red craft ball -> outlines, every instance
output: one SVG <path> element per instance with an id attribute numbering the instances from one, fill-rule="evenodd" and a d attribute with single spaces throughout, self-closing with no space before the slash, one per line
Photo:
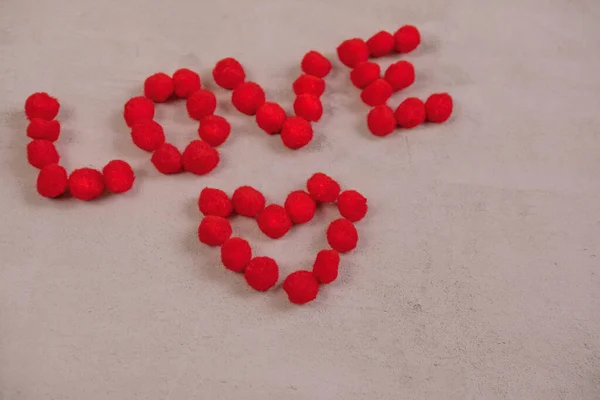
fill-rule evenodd
<path id="1" fill-rule="evenodd" d="M 362 89 L 372 83 L 376 80 L 380 78 L 381 72 L 380 66 L 376 63 L 368 61 L 359 63 L 351 72 L 350 77 L 351 81 L 356 88 Z"/>
<path id="2" fill-rule="evenodd" d="M 218 165 L 220 158 L 218 151 L 207 143 L 201 140 L 194 140 L 187 146 L 182 155 L 182 164 L 185 171 L 200 175 L 206 174 L 213 170 Z"/>
<path id="3" fill-rule="evenodd" d="M 306 94 L 310 94 L 319 97 L 324 93 L 326 85 L 324 80 L 322 78 L 306 74 L 302 74 L 294 81 L 293 86 L 294 93 L 297 95 Z"/>
<path id="4" fill-rule="evenodd" d="M 377 79 L 372 83 L 362 90 L 361 94 L 361 98 L 364 103 L 371 106 L 376 106 L 384 104 L 391 96 L 393 92 L 392 86 L 384 79 Z"/>
<path id="5" fill-rule="evenodd" d="M 182 168 L 182 157 L 178 149 L 170 143 L 164 143 L 156 149 L 152 155 L 151 160 L 152 163 L 158 171 L 164 174 L 172 174 L 180 172 Z"/>
<path id="6" fill-rule="evenodd" d="M 414 128 L 424 122 L 426 118 L 426 111 L 424 103 L 420 99 L 413 97 L 409 97 L 402 102 L 395 111 L 396 118 L 399 126 L 406 129 Z"/>
<path id="7" fill-rule="evenodd" d="M 33 139 L 37 139 L 46 140 L 53 142 L 57 140 L 59 136 L 60 132 L 60 125 L 59 121 L 55 120 L 46 120 L 39 118 L 32 118 L 27 128 L 27 136 Z"/>
<path id="8" fill-rule="evenodd" d="M 244 82 L 245 78 L 245 73 L 241 64 L 236 60 L 232 58 L 226 58 L 219 61 L 215 66 L 212 73 L 216 83 L 223 88 L 231 90 L 236 88 L 240 84 Z"/>
<path id="9" fill-rule="evenodd" d="M 161 125 L 153 120 L 148 119 L 146 120 L 141 120 L 133 124 L 131 128 L 131 135 L 133 143 L 139 148 L 149 152 L 153 152 L 165 143 L 165 135 Z"/>
<path id="10" fill-rule="evenodd" d="M 164 102 L 170 98 L 173 94 L 174 90 L 174 83 L 172 78 L 164 73 L 160 72 L 150 76 L 145 80 L 144 85 L 144 95 L 155 102 Z"/>
<path id="11" fill-rule="evenodd" d="M 48 94 L 44 92 L 39 92 L 31 95 L 26 99 L 25 106 L 25 113 L 28 119 L 38 118 L 46 120 L 52 120 L 57 116 L 60 106 L 58 100 L 52 97 Z"/>
<path id="12" fill-rule="evenodd" d="M 330 61 L 320 53 L 316 51 L 309 51 L 303 58 L 301 62 L 301 68 L 304 73 L 311 75 L 316 77 L 323 78 L 328 75 L 332 68 L 332 65 Z"/>
<path id="13" fill-rule="evenodd" d="M 249 243 L 245 240 L 238 237 L 232 237 L 224 242 L 221 248 L 221 259 L 224 266 L 228 269 L 235 272 L 243 272 L 250 261 L 252 256 L 252 251 Z"/>
<path id="14" fill-rule="evenodd" d="M 321 102 L 318 97 L 308 94 L 297 95 L 293 105 L 296 115 L 308 121 L 312 121 L 316 122 L 320 120 L 322 116 L 323 112 L 323 108 Z"/>
<path id="15" fill-rule="evenodd" d="M 395 45 L 395 41 L 394 36 L 390 33 L 386 31 L 380 31 L 367 40 L 367 46 L 372 57 L 380 57 L 384 56 L 388 54 L 394 49 Z"/>
<path id="16" fill-rule="evenodd" d="M 41 196 L 49 198 L 54 198 L 63 194 L 66 190 L 68 182 L 67 173 L 63 167 L 57 164 L 49 164 L 42 168 L 39 173 L 37 179 L 37 191 Z"/>
<path id="17" fill-rule="evenodd" d="M 68 186 L 72 196 L 80 200 L 88 201 L 98 197 L 104 192 L 104 180 L 101 172 L 95 169 L 89 168 L 82 168 L 72 171 L 68 179 Z"/>
<path id="18" fill-rule="evenodd" d="M 283 284 L 283 288 L 287 295 L 290 302 L 299 305 L 307 303 L 313 300 L 317 297 L 319 289 L 319 284 L 313 273 L 309 271 L 300 270 L 292 273 L 286 278 Z"/>
<path id="19" fill-rule="evenodd" d="M 327 239 L 330 246 L 335 250 L 342 253 L 350 251 L 356 247 L 358 240 L 358 233 L 352 222 L 342 218 L 334 221 L 330 224 L 327 230 Z"/>
<path id="20" fill-rule="evenodd" d="M 103 168 L 102 173 L 105 185 L 108 190 L 113 193 L 121 193 L 129 191 L 132 187 L 135 179 L 134 173 L 131 167 L 127 162 L 120 160 L 112 160 Z"/>
<path id="21" fill-rule="evenodd" d="M 338 209 L 342 217 L 352 222 L 360 221 L 366 215 L 368 208 L 367 199 L 358 192 L 354 190 L 345 190 L 338 196 L 337 203 Z"/>
<path id="22" fill-rule="evenodd" d="M 242 186 L 235 190 L 232 197 L 233 207 L 236 213 L 243 216 L 254 218 L 265 208 L 266 200 L 262 193 L 255 189 L 249 186 Z"/>
<path id="23" fill-rule="evenodd" d="M 256 117 L 256 121 L 259 127 L 267 133 L 270 134 L 275 134 L 280 132 L 286 119 L 286 114 L 283 108 L 279 104 L 271 102 L 266 102 L 257 110 Z"/>
<path id="24" fill-rule="evenodd" d="M 292 116 L 284 122 L 281 133 L 281 138 L 284 145 L 289 148 L 294 150 L 299 149 L 307 145 L 313 139 L 313 130 L 309 121 L 297 116 Z"/>
<path id="25" fill-rule="evenodd" d="M 298 190 L 289 194 L 285 200 L 284 207 L 293 223 L 300 224 L 310 221 L 314 216 L 316 208 L 316 203 L 308 193 L 304 191 Z"/>
<path id="26" fill-rule="evenodd" d="M 292 221 L 286 211 L 285 208 L 278 205 L 273 204 L 266 207 L 257 217 L 257 222 L 260 229 L 264 234 L 273 239 L 277 239 L 282 237 L 289 231 L 292 226 Z"/>
<path id="27" fill-rule="evenodd" d="M 415 49 L 419 45 L 421 40 L 419 31 L 416 27 L 408 25 L 402 27 L 394 34 L 395 44 L 395 51 L 402 53 L 407 53 Z"/>
<path id="28" fill-rule="evenodd" d="M 407 61 L 399 61 L 390 65 L 385 72 L 384 77 L 387 82 L 391 85 L 394 91 L 401 90 L 413 84 L 415 80 L 415 70 L 413 64 Z"/>
<path id="29" fill-rule="evenodd" d="M 201 242 L 210 246 L 221 246 L 232 234 L 232 230 L 230 222 L 225 218 L 217 216 L 205 216 L 200 223 L 198 230 L 198 237 Z"/>
<path id="30" fill-rule="evenodd" d="M 369 50 L 367 45 L 364 40 L 357 38 L 352 38 L 354 39 L 349 39 L 341 43 L 337 48 L 337 54 L 341 62 L 348 67 L 353 68 L 361 62 L 367 61 L 369 57 Z"/>
<path id="31" fill-rule="evenodd" d="M 255 257 L 250 260 L 245 269 L 244 276 L 249 286 L 258 291 L 265 291 L 271 288 L 277 283 L 279 276 L 279 269 L 277 263 L 272 258 L 266 257 Z"/>
<path id="32" fill-rule="evenodd" d="M 185 68 L 177 70 L 173 75 L 174 90 L 175 96 L 182 98 L 186 98 L 192 93 L 200 89 L 201 87 L 201 80 L 199 75 L 195 72 Z"/>
<path id="33" fill-rule="evenodd" d="M 27 146 L 27 157 L 30 164 L 35 167 L 40 169 L 47 165 L 52 164 L 57 164 L 59 160 L 59 156 L 57 151 L 53 143 L 47 140 L 32 140 Z"/>
<path id="34" fill-rule="evenodd" d="M 315 201 L 324 203 L 331 202 L 335 202 L 341 190 L 340 185 L 335 180 L 323 173 L 316 173 L 310 177 L 307 182 L 307 188 L 310 195 Z"/>
<path id="35" fill-rule="evenodd" d="M 198 132 L 200 138 L 212 146 L 218 146 L 225 142 L 231 131 L 231 127 L 228 121 L 224 117 L 216 115 L 208 115 L 200 120 Z"/>
<path id="36" fill-rule="evenodd" d="M 124 107 L 124 111 L 123 115 L 127 125 L 131 127 L 136 123 L 141 121 L 148 120 L 153 120 L 155 113 L 155 106 L 153 102 L 146 97 L 142 96 L 137 96 L 139 97 L 134 97 L 127 101 Z"/>
<path id="37" fill-rule="evenodd" d="M 453 109 L 453 101 L 451 96 L 447 93 L 436 93 L 438 94 L 433 94 L 426 100 L 425 105 L 428 122 L 440 123 L 444 122 L 449 119 L 452 113 Z"/>
<path id="38" fill-rule="evenodd" d="M 203 89 L 201 89 L 194 92 L 189 95 L 186 101 L 186 105 L 187 111 L 189 116 L 194 119 L 200 121 L 202 118 L 213 114 L 215 110 L 217 105 L 217 101 L 215 95 L 210 91 Z"/>
<path id="39" fill-rule="evenodd" d="M 199 196 L 198 203 L 199 210 L 205 215 L 212 215 L 227 218 L 231 213 L 233 209 L 233 205 L 231 200 L 225 192 L 219 189 L 206 187 L 202 190 Z"/>
<path id="40" fill-rule="evenodd" d="M 334 250 L 321 250 L 317 255 L 313 267 L 313 274 L 320 284 L 327 284 L 333 282 L 337 278 L 340 260 L 340 257 L 338 252 Z"/>
<path id="41" fill-rule="evenodd" d="M 257 84 L 253 82 L 243 82 L 235 88 L 232 94 L 232 103 L 237 110 L 247 115 L 254 115 L 257 111 L 266 101 L 264 90 Z"/>
<path id="42" fill-rule="evenodd" d="M 385 136 L 393 132 L 397 125 L 396 118 L 393 109 L 386 105 L 379 105 L 370 110 L 367 117 L 367 124 L 371 133 L 376 136 Z"/>

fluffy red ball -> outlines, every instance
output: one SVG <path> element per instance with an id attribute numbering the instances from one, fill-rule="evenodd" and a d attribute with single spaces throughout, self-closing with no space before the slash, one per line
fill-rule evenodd
<path id="1" fill-rule="evenodd" d="M 392 87 L 394 91 L 401 90 L 413 84 L 415 80 L 415 70 L 413 64 L 407 61 L 399 61 L 390 65 L 385 72 L 384 78 Z"/>
<path id="2" fill-rule="evenodd" d="M 138 96 L 130 99 L 125 103 L 123 115 L 127 125 L 131 127 L 136 123 L 141 121 L 150 120 L 154 119 L 155 111 L 155 106 L 153 101 L 146 97 L 142 96 Z"/>
<path id="3" fill-rule="evenodd" d="M 52 120 L 57 116 L 60 106 L 57 99 L 44 92 L 32 93 L 26 100 L 25 105 L 25 113 L 28 119 L 38 118 L 46 120 Z"/>
<path id="4" fill-rule="evenodd" d="M 216 115 L 208 115 L 200 120 L 198 132 L 200 138 L 212 146 L 218 146 L 225 142 L 231 131 L 231 126 L 227 120 L 224 117 Z"/>
<path id="5" fill-rule="evenodd" d="M 102 173 L 105 186 L 111 193 L 123 193 L 128 191 L 132 188 L 135 178 L 134 172 L 131 167 L 127 162 L 120 160 L 112 160 L 103 168 Z"/>
<path id="6" fill-rule="evenodd" d="M 337 278 L 340 260 L 339 252 L 330 249 L 328 250 L 321 250 L 317 255 L 313 267 L 313 274 L 320 284 L 327 284 L 333 282 Z"/>
<path id="7" fill-rule="evenodd" d="M 53 143 L 47 140 L 39 140 L 37 139 L 30 142 L 27 146 L 27 157 L 30 164 L 36 168 L 40 169 L 47 165 L 52 164 L 57 164 L 59 161 L 59 155 Z"/>
<path id="8" fill-rule="evenodd" d="M 259 127 L 267 133 L 270 134 L 275 134 L 281 132 L 284 123 L 286 119 L 286 114 L 283 108 L 279 104 L 271 102 L 266 102 L 257 110 L 256 117 L 256 121 Z"/>
<path id="9" fill-rule="evenodd" d="M 451 96 L 447 93 L 437 93 L 432 95 L 426 100 L 425 105 L 428 122 L 440 123 L 444 122 L 449 119 L 452 113 L 453 109 L 453 101 Z"/>
<path id="10" fill-rule="evenodd" d="M 246 267 L 249 263 L 252 257 L 252 251 L 248 242 L 242 238 L 236 237 L 232 237 L 224 242 L 221 248 L 221 259 L 224 266 L 228 269 L 235 272 L 243 272 Z"/>
<path id="11" fill-rule="evenodd" d="M 386 105 L 379 105 L 370 110 L 367 117 L 367 124 L 371 133 L 376 136 L 385 136 L 393 132 L 397 125 L 396 118 L 393 109 Z"/>
<path id="12" fill-rule="evenodd" d="M 331 62 L 324 56 L 320 53 L 314 50 L 308 52 L 303 58 L 301 62 L 301 68 L 304 73 L 311 75 L 316 77 L 323 78 L 328 75 L 332 68 Z"/>
<path id="13" fill-rule="evenodd" d="M 131 128 L 131 135 L 133 143 L 139 148 L 149 152 L 153 152 L 165 143 L 165 135 L 161 125 L 153 120 L 148 119 L 146 120 L 141 120 L 133 124 Z"/>
<path id="14" fill-rule="evenodd" d="M 360 89 L 363 89 L 376 80 L 380 78 L 381 72 L 380 66 L 376 63 L 368 61 L 359 63 L 350 73 L 350 79 L 354 86 Z"/>
<path id="15" fill-rule="evenodd" d="M 68 183 L 67 172 L 63 167 L 57 164 L 49 164 L 42 168 L 39 173 L 37 179 L 37 191 L 41 196 L 49 198 L 55 198 L 63 194 L 66 190 Z"/>
<path id="16" fill-rule="evenodd" d="M 55 120 L 46 120 L 39 118 L 32 118 L 27 128 L 27 136 L 33 139 L 47 140 L 53 142 L 57 140 L 59 136 L 60 132 L 60 125 L 59 121 Z"/>
<path id="17" fill-rule="evenodd" d="M 399 126 L 406 129 L 414 128 L 424 122 L 426 118 L 426 111 L 424 103 L 420 99 L 413 97 L 409 97 L 402 102 L 395 111 L 395 115 Z"/>
<path id="18" fill-rule="evenodd" d="M 219 216 L 225 218 L 229 217 L 233 209 L 233 203 L 227 194 L 223 191 L 219 189 L 206 187 L 201 192 L 199 196 L 198 203 L 199 210 L 205 215 L 210 215 Z"/>
<path id="19" fill-rule="evenodd" d="M 313 130 L 309 121 L 297 116 L 291 116 L 284 123 L 281 132 L 281 138 L 284 145 L 289 148 L 294 150 L 299 149 L 307 145 L 313 139 Z"/>
<path id="20" fill-rule="evenodd" d="M 239 85 L 244 82 L 246 76 L 243 67 L 238 61 L 233 58 L 226 58 L 218 61 L 212 72 L 215 82 L 223 88 L 231 90 L 236 88 Z"/>
<path id="21" fill-rule="evenodd" d="M 294 93 L 297 95 L 306 94 L 310 94 L 319 97 L 324 93 L 326 86 L 325 82 L 322 78 L 306 74 L 302 74 L 294 81 L 293 86 Z"/>
<path id="22" fill-rule="evenodd" d="M 342 218 L 334 221 L 330 224 L 327 230 L 327 239 L 330 246 L 335 250 L 342 253 L 351 251 L 356 247 L 358 240 L 358 233 L 352 222 Z"/>
<path id="23" fill-rule="evenodd" d="M 281 238 L 283 236 L 289 231 L 292 226 L 292 221 L 286 211 L 285 208 L 278 205 L 273 204 L 266 207 L 257 217 L 257 222 L 260 229 L 264 234 L 273 239 Z"/>
<path id="24" fill-rule="evenodd" d="M 265 198 L 261 192 L 249 186 L 242 186 L 235 190 L 232 197 L 233 207 L 236 213 L 243 216 L 254 218 L 261 212 L 264 210 L 266 202 Z"/>
<path id="25" fill-rule="evenodd" d="M 372 57 L 381 57 L 387 55 L 394 49 L 395 45 L 395 41 L 394 36 L 390 33 L 386 31 L 380 31 L 374 35 L 366 42 L 369 52 Z"/>
<path id="26" fill-rule="evenodd" d="M 68 184 L 69 190 L 72 196 L 78 199 L 86 201 L 92 200 L 100 196 L 104 190 L 104 180 L 101 172 L 95 169 L 89 168 L 82 168 L 72 171 L 68 179 Z"/>
<path id="27" fill-rule="evenodd" d="M 341 190 L 340 186 L 334 179 L 323 173 L 315 173 L 307 180 L 307 188 L 308 192 L 315 201 L 324 203 L 331 202 L 335 202 Z"/>
<path id="28" fill-rule="evenodd" d="M 402 27 L 394 33 L 395 45 L 395 51 L 402 53 L 407 53 L 417 48 L 420 43 L 421 39 L 420 34 L 417 28 L 413 26 L 407 25 Z"/>
<path id="29" fill-rule="evenodd" d="M 232 95 L 232 103 L 237 110 L 247 115 L 255 115 L 258 109 L 265 103 L 266 99 L 264 90 L 257 84 L 253 82 L 243 82 L 234 88 Z"/>
<path id="30" fill-rule="evenodd" d="M 147 78 L 144 83 L 144 95 L 155 102 L 164 102 L 168 100 L 173 94 L 174 90 L 174 83 L 172 78 L 168 75 L 164 73 L 160 72 Z"/>
<path id="31" fill-rule="evenodd" d="M 198 237 L 201 242 L 210 246 L 221 246 L 232 234 L 232 228 L 228 219 L 217 216 L 205 216 L 200 223 L 198 230 Z"/>
<path id="32" fill-rule="evenodd" d="M 201 87 L 201 80 L 199 75 L 195 72 L 186 68 L 183 68 L 178 70 L 173 74 L 174 92 L 176 96 L 182 98 L 186 98 L 192 93 L 200 89 Z"/>
<path id="33" fill-rule="evenodd" d="M 253 257 L 246 266 L 244 276 L 249 286 L 258 291 L 265 291 L 271 288 L 277 283 L 279 276 L 279 269 L 277 263 L 272 258 L 266 257 Z"/>
<path id="34" fill-rule="evenodd" d="M 319 284 L 313 273 L 309 271 L 300 270 L 292 273 L 286 278 L 283 284 L 283 288 L 287 295 L 290 302 L 300 305 L 307 303 L 313 300 L 317 297 L 319 289 Z"/>
<path id="35" fill-rule="evenodd" d="M 337 48 L 337 54 L 341 62 L 348 67 L 353 68 L 361 62 L 367 61 L 369 57 L 369 50 L 367 45 L 364 40 L 357 38 L 352 38 L 354 39 L 349 39 L 341 43 Z"/>
<path id="36" fill-rule="evenodd" d="M 193 173 L 197 175 L 203 175 L 208 173 L 214 169 L 218 165 L 220 158 L 218 151 L 207 143 L 201 140 L 194 140 L 188 144 L 182 155 L 182 164 L 185 171 Z"/>
<path id="37" fill-rule="evenodd" d="M 312 197 L 307 192 L 300 190 L 289 193 L 284 204 L 285 209 L 293 223 L 300 224 L 310 221 L 314 216 L 316 208 L 316 204 Z"/>
<path id="38" fill-rule="evenodd" d="M 180 172 L 182 168 L 182 157 L 178 149 L 173 145 L 168 143 L 164 143 L 154 151 L 151 158 L 152 163 L 158 171 L 164 174 L 172 174 Z"/>
<path id="39" fill-rule="evenodd" d="M 393 92 L 392 86 L 384 79 L 377 79 L 361 91 L 361 98 L 364 103 L 371 106 L 376 106 L 384 104 L 391 96 Z"/>
<path id="40" fill-rule="evenodd" d="M 200 121 L 202 118 L 213 114 L 215 110 L 217 105 L 217 101 L 215 96 L 210 90 L 201 89 L 192 93 L 187 97 L 186 104 L 186 108 L 189 116 L 194 119 Z"/>
<path id="41" fill-rule="evenodd" d="M 341 192 L 337 199 L 337 205 L 341 216 L 352 222 L 357 222 L 364 218 L 368 210 L 367 199 L 360 193 L 354 190 L 348 190 Z"/>
<path id="42" fill-rule="evenodd" d="M 315 122 L 320 120 L 322 116 L 323 112 L 322 104 L 318 97 L 308 94 L 297 95 L 293 105 L 295 114 L 300 117 L 308 121 L 313 121 Z"/>

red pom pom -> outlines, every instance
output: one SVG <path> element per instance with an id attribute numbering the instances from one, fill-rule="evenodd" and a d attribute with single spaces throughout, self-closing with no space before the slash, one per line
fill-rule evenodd
<path id="1" fill-rule="evenodd" d="M 294 110 L 296 115 L 308 121 L 319 121 L 322 116 L 323 112 L 323 108 L 321 102 L 318 97 L 308 94 L 303 94 L 298 96 L 297 96 L 294 102 Z"/>
<path id="2" fill-rule="evenodd" d="M 195 72 L 185 68 L 177 70 L 173 75 L 174 90 L 175 96 L 182 98 L 186 98 L 192 93 L 200 89 L 201 87 L 201 80 L 199 75 Z"/>
<path id="3" fill-rule="evenodd" d="M 32 118 L 27 128 L 27 136 L 33 139 L 37 139 L 46 140 L 53 142 L 57 140 L 59 136 L 60 132 L 60 125 L 59 121 L 55 120 L 46 120 L 38 118 Z"/>
<path id="4" fill-rule="evenodd" d="M 433 94 L 426 100 L 425 105 L 428 122 L 440 123 L 444 122 L 449 119 L 452 113 L 453 109 L 453 101 L 451 96 L 447 93 L 436 93 L 438 94 Z"/>
<path id="5" fill-rule="evenodd" d="M 330 246 L 335 250 L 342 253 L 350 251 L 356 247 L 358 240 L 358 235 L 356 229 L 352 223 L 345 219 L 339 219 L 332 222 L 327 229 L 327 239 Z"/>
<path id="6" fill-rule="evenodd" d="M 220 87 L 231 90 L 236 88 L 239 85 L 245 81 L 245 73 L 241 64 L 236 60 L 232 58 L 226 58 L 219 61 L 215 66 L 212 73 L 215 81 Z"/>
<path id="7" fill-rule="evenodd" d="M 38 118 L 46 120 L 52 120 L 57 116 L 60 106 L 58 100 L 43 92 L 39 92 L 31 95 L 26 99 L 25 106 L 25 113 L 28 119 Z"/>
<path id="8" fill-rule="evenodd" d="M 289 194 L 284 204 L 285 209 L 294 224 L 301 224 L 310 221 L 314 216 L 316 208 L 316 203 L 309 194 L 300 190 L 299 191 L 295 191 Z"/>
<path id="9" fill-rule="evenodd" d="M 380 136 L 385 136 L 391 133 L 396 128 L 397 124 L 394 112 L 389 106 L 385 105 L 379 105 L 370 110 L 367 117 L 367 124 L 370 131 L 373 135 Z"/>
<path id="10" fill-rule="evenodd" d="M 282 237 L 289 231 L 292 225 L 292 221 L 284 208 L 278 205 L 273 204 L 268 206 L 258 215 L 257 220 L 258 225 L 261 231 L 269 237 L 275 239 Z"/>
<path id="11" fill-rule="evenodd" d="M 280 132 L 286 119 L 286 114 L 282 107 L 276 103 L 270 102 L 265 102 L 258 110 L 256 114 L 256 119 L 258 126 L 268 134 L 275 134 Z"/>
<path id="12" fill-rule="evenodd" d="M 425 121 L 426 117 L 426 111 L 424 103 L 419 98 L 411 97 L 404 100 L 398 107 L 395 112 L 396 117 L 398 124 L 403 128 L 408 129 L 416 127 Z"/>
<path id="13" fill-rule="evenodd" d="M 30 164 L 35 167 L 40 169 L 47 165 L 52 164 L 57 164 L 59 160 L 59 156 L 57 151 L 53 143 L 47 140 L 32 140 L 27 146 L 27 157 Z"/>
<path id="14" fill-rule="evenodd" d="M 204 89 L 200 89 L 190 94 L 187 99 L 186 104 L 187 111 L 189 116 L 194 119 L 200 121 L 202 118 L 213 114 L 215 110 L 217 105 L 217 101 L 215 95 L 210 91 Z"/>
<path id="15" fill-rule="evenodd" d="M 311 196 L 315 201 L 324 203 L 331 202 L 335 202 L 341 190 L 340 185 L 330 177 L 323 173 L 316 173 L 307 180 L 307 189 Z"/>
<path id="16" fill-rule="evenodd" d="M 229 123 L 224 117 L 216 115 L 208 115 L 200 120 L 200 123 L 198 131 L 200 138 L 212 146 L 218 146 L 225 142 L 229 135 L 231 130 L 231 127 Z"/>
<path id="17" fill-rule="evenodd" d="M 187 146 L 182 155 L 182 164 L 184 170 L 198 175 L 203 175 L 208 173 L 214 169 L 218 165 L 220 158 L 218 151 L 207 143 L 201 140 L 194 140 Z"/>
<path id="18" fill-rule="evenodd" d="M 242 238 L 232 237 L 223 243 L 221 250 L 221 259 L 223 264 L 226 268 L 235 272 L 243 272 L 250 261 L 252 256 L 252 251 L 248 242 Z"/>
<path id="19" fill-rule="evenodd" d="M 321 250 L 317 255 L 313 267 L 313 274 L 319 283 L 326 284 L 333 282 L 337 278 L 340 259 L 339 253 L 334 250 Z"/>
<path id="20" fill-rule="evenodd" d="M 201 242 L 210 246 L 220 246 L 228 239 L 229 239 L 232 233 L 232 229 L 229 221 L 223 217 L 213 216 L 205 216 L 200 223 L 198 230 L 198 235 Z"/>
<path id="21" fill-rule="evenodd" d="M 353 68 L 361 62 L 367 61 L 369 57 L 369 50 L 366 43 L 361 39 L 357 38 L 353 38 L 345 41 L 337 47 L 337 53 L 340 60 L 343 64 L 351 68 Z"/>
<path id="22" fill-rule="evenodd" d="M 354 190 L 346 190 L 339 194 L 337 201 L 338 209 L 342 217 L 352 222 L 360 221 L 366 215 L 368 208 L 367 203 L 367 199 L 358 192 Z"/>
<path id="23" fill-rule="evenodd" d="M 72 171 L 68 179 L 68 184 L 71 195 L 76 198 L 81 200 L 88 201 L 98 197 L 104 192 L 104 180 L 101 172 L 95 169 L 89 168 L 81 168 Z"/>
<path id="24" fill-rule="evenodd" d="M 153 152 L 165 143 L 165 135 L 162 126 L 158 123 L 152 120 L 142 120 L 137 122 L 132 126 L 131 135 L 134 144 L 141 149 L 149 152 Z"/>
<path id="25" fill-rule="evenodd" d="M 37 179 L 37 191 L 42 197 L 53 198 L 60 196 L 66 191 L 68 180 L 66 170 L 61 166 L 57 164 L 49 164 L 42 168 L 39 173 Z"/>
<path id="26" fill-rule="evenodd" d="M 137 96 L 139 97 L 134 97 L 127 101 L 124 107 L 124 111 L 123 115 L 127 125 L 131 127 L 136 123 L 141 121 L 150 120 L 154 119 L 155 111 L 155 106 L 151 99 L 142 96 Z"/>
<path id="27" fill-rule="evenodd" d="M 243 186 L 236 189 L 233 194 L 232 198 L 234 210 L 235 210 L 237 214 L 248 217 L 255 218 L 265 207 L 266 201 L 264 196 L 257 190 L 249 186 Z"/>
<path id="28" fill-rule="evenodd" d="M 292 116 L 284 122 L 281 133 L 281 138 L 285 146 L 293 150 L 299 149 L 307 145 L 312 140 L 313 132 L 311 124 L 306 120 L 297 116 Z"/>
<path id="29" fill-rule="evenodd" d="M 150 160 L 158 171 L 164 174 L 172 174 L 180 172 L 182 167 L 182 157 L 178 149 L 173 145 L 168 143 L 164 143 L 154 151 Z"/>
<path id="30" fill-rule="evenodd" d="M 371 37 L 366 43 L 368 47 L 371 57 L 380 57 L 384 56 L 388 54 L 394 49 L 395 45 L 395 41 L 394 36 L 390 33 L 386 31 L 380 31 Z"/>
<path id="31" fill-rule="evenodd" d="M 134 172 L 131 167 L 127 162 L 120 160 L 112 160 L 104 167 L 102 173 L 105 186 L 111 193 L 121 193 L 129 191 L 133 185 L 135 178 Z"/>
<path id="32" fill-rule="evenodd" d="M 314 51 L 309 51 L 303 58 L 301 62 L 301 68 L 304 73 L 311 75 L 316 77 L 323 78 L 328 75 L 332 68 L 332 64 L 328 59 L 318 52 Z"/>
<path id="33" fill-rule="evenodd" d="M 279 277 L 279 269 L 277 263 L 272 258 L 266 257 L 255 257 L 247 264 L 244 275 L 249 286 L 258 291 L 266 291 L 275 285 Z"/>
<path id="34" fill-rule="evenodd" d="M 350 74 L 350 78 L 354 86 L 360 89 L 364 88 L 376 80 L 380 78 L 381 73 L 380 66 L 376 63 L 367 61 L 360 63 L 352 70 Z"/>
<path id="35" fill-rule="evenodd" d="M 306 94 L 310 94 L 319 97 L 324 93 L 325 89 L 325 81 L 318 77 L 305 74 L 301 75 L 294 81 L 293 86 L 294 93 L 297 95 Z"/>
<path id="36" fill-rule="evenodd" d="M 287 295 L 290 302 L 301 305 L 309 302 L 315 299 L 317 296 L 319 288 L 319 283 L 313 274 L 309 271 L 300 270 L 292 273 L 286 278 L 283 284 L 283 288 Z"/>
<path id="37" fill-rule="evenodd" d="M 372 83 L 362 90 L 361 94 L 361 98 L 364 103 L 371 106 L 376 106 L 384 104 L 391 96 L 393 92 L 392 86 L 384 79 L 378 79 Z"/>
<path id="38" fill-rule="evenodd" d="M 415 70 L 413 64 L 407 61 L 399 61 L 390 65 L 385 72 L 384 77 L 387 82 L 391 85 L 394 91 L 401 90 L 413 84 L 415 80 Z"/>
<path id="39" fill-rule="evenodd" d="M 407 53 L 415 49 L 419 45 L 421 40 L 419 31 L 413 26 L 407 25 L 402 27 L 394 34 L 395 44 L 395 51 L 402 53 Z"/>
<path id="40" fill-rule="evenodd" d="M 147 78 L 144 83 L 144 95 L 155 102 L 164 102 L 169 99 L 172 95 L 174 91 L 174 83 L 171 77 L 164 73 L 157 73 Z"/>
<path id="41" fill-rule="evenodd" d="M 202 190 L 199 196 L 198 203 L 199 210 L 205 215 L 212 215 L 226 218 L 231 214 L 233 207 L 232 201 L 225 192 L 219 189 L 211 188 L 206 187 Z"/>
<path id="42" fill-rule="evenodd" d="M 257 111 L 266 101 L 264 90 L 257 84 L 253 82 L 245 82 L 238 85 L 234 90 L 232 94 L 232 103 L 237 110 L 247 115 L 254 115 Z"/>

